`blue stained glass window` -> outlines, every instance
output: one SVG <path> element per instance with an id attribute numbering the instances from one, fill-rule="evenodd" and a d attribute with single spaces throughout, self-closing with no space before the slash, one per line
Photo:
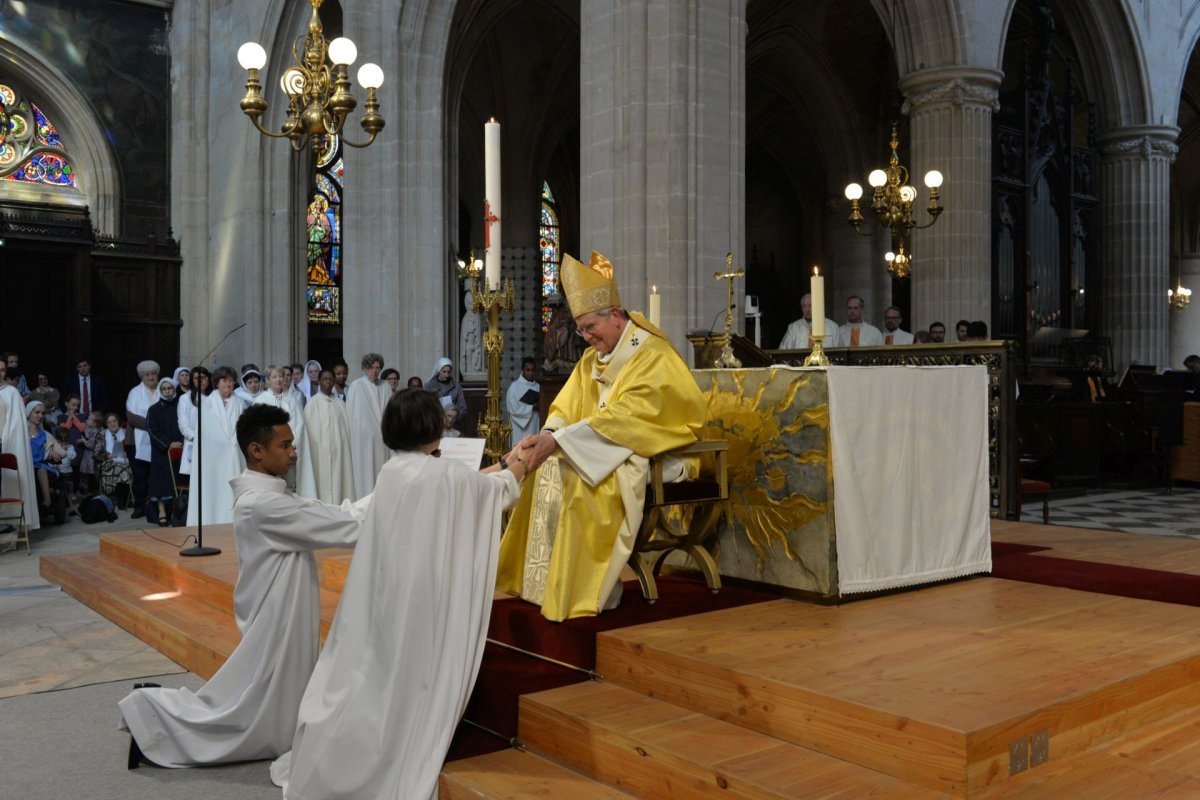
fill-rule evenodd
<path id="1" fill-rule="evenodd" d="M 20 95 L 8 85 L 0 84 L 0 131 L 3 141 L 0 145 L 0 180 L 60 187 L 77 187 L 76 177 L 72 163 L 57 129 L 38 106 Z"/>
<path id="2" fill-rule="evenodd" d="M 340 136 L 326 136 L 314 144 L 315 169 L 306 217 L 307 321 L 318 324 L 341 324 L 342 255 L 342 196 L 344 176 L 344 165 Z"/>
<path id="3" fill-rule="evenodd" d="M 559 267 L 561 262 L 561 232 L 556 203 L 547 181 L 543 182 L 539 225 L 542 277 L 542 296 L 544 301 L 558 292 Z M 544 302 L 542 309 L 542 330 L 546 330 L 550 320 L 552 308 Z"/>

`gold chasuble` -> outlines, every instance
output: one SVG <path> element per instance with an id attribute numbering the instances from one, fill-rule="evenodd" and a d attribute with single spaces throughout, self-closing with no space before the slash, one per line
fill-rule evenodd
<path id="1" fill-rule="evenodd" d="M 705 421 L 706 401 L 690 371 L 668 340 L 640 315 L 634 312 L 610 358 L 602 358 L 594 348 L 588 348 L 551 406 L 545 426 L 555 429 L 559 448 L 522 487 L 522 493 L 501 542 L 497 587 L 541 606 L 543 616 L 552 621 L 597 614 L 610 595 L 631 552 L 642 517 L 650 457 L 695 441 Z"/>

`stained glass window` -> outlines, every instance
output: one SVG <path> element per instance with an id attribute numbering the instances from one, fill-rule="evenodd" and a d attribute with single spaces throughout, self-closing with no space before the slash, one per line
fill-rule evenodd
<path id="1" fill-rule="evenodd" d="M 561 262 L 561 233 L 556 202 L 547 182 L 543 182 L 539 223 L 542 278 L 542 296 L 544 301 L 558 292 L 559 267 Z M 546 330 L 550 320 L 552 309 L 545 301 L 542 308 L 542 330 Z"/>
<path id="2" fill-rule="evenodd" d="M 61 187 L 77 187 L 75 172 L 57 129 L 36 104 L 21 96 L 8 85 L 0 84 L 0 180 Z"/>
<path id="3" fill-rule="evenodd" d="M 307 300 L 308 322 L 318 324 L 339 324 L 341 320 L 342 256 L 342 202 L 344 166 L 340 136 L 325 136 L 314 145 L 315 169 L 306 219 L 307 259 Z"/>

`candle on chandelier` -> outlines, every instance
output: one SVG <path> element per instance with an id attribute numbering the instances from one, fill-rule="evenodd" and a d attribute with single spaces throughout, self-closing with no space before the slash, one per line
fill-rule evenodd
<path id="1" fill-rule="evenodd" d="M 810 286 L 812 317 L 811 327 L 813 337 L 825 337 L 825 305 L 824 276 L 819 275 L 819 268 L 814 266 Z"/>
<path id="2" fill-rule="evenodd" d="M 648 311 L 648 318 L 651 324 L 657 327 L 661 327 L 661 296 L 657 289 L 657 285 L 652 285 L 649 296 Z"/>
<path id="3" fill-rule="evenodd" d="M 501 268 L 501 148 L 500 125 L 492 118 L 484 125 L 485 163 L 485 185 L 484 220 L 486 249 L 485 254 L 485 276 L 488 289 L 499 289 Z"/>

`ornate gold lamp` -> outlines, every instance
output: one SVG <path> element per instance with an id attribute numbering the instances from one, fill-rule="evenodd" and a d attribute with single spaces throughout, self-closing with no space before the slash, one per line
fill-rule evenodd
<path id="1" fill-rule="evenodd" d="M 288 113 L 279 133 L 265 129 L 259 121 L 269 105 L 261 94 L 260 73 L 268 60 L 263 46 L 253 42 L 244 43 L 238 50 L 238 62 L 247 71 L 246 92 L 239 105 L 258 130 L 269 137 L 289 139 L 293 149 L 302 150 L 312 139 L 330 135 L 340 135 L 347 117 L 358 104 L 350 90 L 349 67 L 357 57 L 357 48 L 351 40 L 342 37 L 326 42 L 318 12 L 324 0 L 309 0 L 312 10 L 307 34 L 297 40 L 293 47 L 294 66 L 286 70 L 280 78 L 280 86 L 288 99 Z M 372 63 L 365 63 L 358 69 L 357 82 L 368 91 L 361 126 L 370 138 L 362 144 L 341 138 L 345 144 L 355 147 L 365 147 L 371 144 L 386 123 L 379 113 L 377 91 L 384 79 L 383 69 Z"/>
<path id="2" fill-rule="evenodd" d="M 899 279 L 911 275 L 912 258 L 909 234 L 913 228 L 926 228 L 932 226 L 944 210 L 939 201 L 939 189 L 943 181 L 943 175 L 937 170 L 929 170 L 924 177 L 924 182 L 929 191 L 929 203 L 926 210 L 930 218 L 928 222 L 919 225 L 913 218 L 913 207 L 918 195 L 917 190 L 909 184 L 909 171 L 899 162 L 897 128 L 893 124 L 890 141 L 891 155 L 887 169 L 876 169 L 869 174 L 868 181 L 873 188 L 872 207 L 878 222 L 868 230 L 863 230 L 864 217 L 859 205 L 864 190 L 859 183 L 850 183 L 845 189 L 845 196 L 852 202 L 848 223 L 861 235 L 873 235 L 882 227 L 891 231 L 892 249 L 885 257 L 888 272 Z"/>
<path id="3" fill-rule="evenodd" d="M 1181 310 L 1187 307 L 1190 302 L 1191 290 L 1181 285 L 1181 281 L 1177 279 L 1176 288 L 1167 290 L 1168 301 L 1169 307 L 1173 310 Z"/>
<path id="4" fill-rule="evenodd" d="M 478 436 L 485 439 L 484 455 L 494 463 L 508 451 L 511 433 L 511 425 L 504 422 L 500 406 L 500 360 L 503 349 L 503 335 L 499 325 L 500 310 L 511 311 L 515 304 L 515 290 L 511 278 L 504 281 L 502 288 L 489 289 L 483 280 L 484 260 L 474 258 L 473 251 L 466 261 L 457 260 L 459 279 L 471 279 L 472 312 L 487 314 L 487 329 L 483 336 L 483 342 L 487 363 L 488 384 L 486 393 L 487 411 L 477 425 Z"/>

